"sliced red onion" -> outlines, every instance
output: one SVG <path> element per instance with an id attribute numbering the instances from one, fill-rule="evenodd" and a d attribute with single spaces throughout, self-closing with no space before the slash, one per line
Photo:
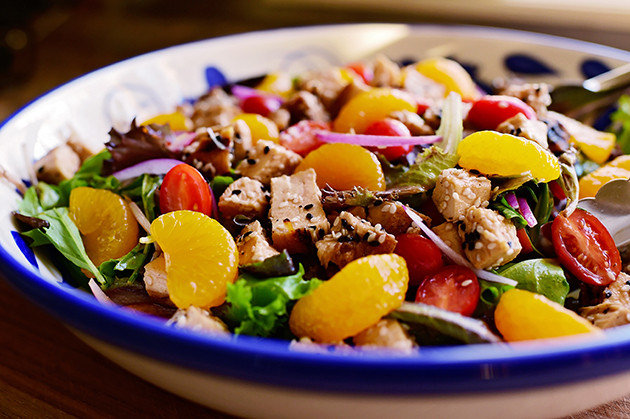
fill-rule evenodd
<path id="1" fill-rule="evenodd" d="M 150 223 L 141 209 L 136 203 L 129 199 L 125 202 L 127 202 L 136 220 L 141 227 L 150 235 Z"/>
<path id="2" fill-rule="evenodd" d="M 160 175 L 166 174 L 172 168 L 180 164 L 184 164 L 182 161 L 173 159 L 153 159 L 151 160 L 147 160 L 121 170 L 112 174 L 117 180 L 122 181 L 135 178 L 143 174 Z"/>
<path id="3" fill-rule="evenodd" d="M 519 204 L 518 200 L 513 192 L 507 192 L 505 196 L 507 202 L 512 208 L 517 209 L 519 208 Z"/>
<path id="4" fill-rule="evenodd" d="M 88 285 L 94 296 L 96 300 L 105 305 L 116 305 L 102 290 L 100 286 L 98 285 L 94 279 L 90 279 L 88 283 Z"/>
<path id="5" fill-rule="evenodd" d="M 325 131 L 317 131 L 315 134 L 318 139 L 324 142 L 331 143 L 344 143 L 365 146 L 385 147 L 392 146 L 419 145 L 426 145 L 435 143 L 441 141 L 443 137 L 435 135 L 413 136 L 387 136 L 377 135 L 355 134 L 340 133 Z"/>
<path id="6" fill-rule="evenodd" d="M 250 97 L 257 96 L 262 96 L 275 100 L 280 104 L 284 101 L 280 96 L 265 92 L 261 91 L 257 89 L 241 85 L 233 85 L 231 89 L 232 95 L 240 100 L 244 100 Z"/>
<path id="7" fill-rule="evenodd" d="M 179 132 L 174 136 L 173 140 L 167 140 L 165 144 L 167 149 L 172 152 L 181 152 L 184 148 L 192 143 L 195 138 L 197 134 L 194 132 Z"/>
<path id="8" fill-rule="evenodd" d="M 466 259 L 452 249 L 435 233 L 427 226 L 424 223 L 421 217 L 413 210 L 407 206 L 404 206 L 405 211 L 412 220 L 425 234 L 428 238 L 434 242 L 447 257 L 457 264 L 467 267 L 474 271 L 477 276 L 478 277 L 491 282 L 501 283 L 506 285 L 515 286 L 518 284 L 516 281 L 490 272 L 485 270 L 476 268 Z"/>
<path id="9" fill-rule="evenodd" d="M 518 210 L 520 214 L 524 217 L 527 222 L 529 227 L 533 227 L 537 224 L 537 220 L 532 212 L 530 207 L 525 198 L 517 198 L 518 202 Z"/>

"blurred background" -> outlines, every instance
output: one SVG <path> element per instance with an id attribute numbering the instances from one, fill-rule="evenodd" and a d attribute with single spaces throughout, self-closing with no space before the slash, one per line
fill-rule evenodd
<path id="1" fill-rule="evenodd" d="M 508 27 L 577 38 L 630 50 L 630 3 L 626 0 L 600 0 L 596 2 L 580 0 L 359 0 L 138 0 L 1 0 L 0 5 L 0 122 L 28 102 L 45 92 L 82 74 L 141 53 L 196 40 L 241 32 L 289 26 L 353 22 L 455 23 Z"/>

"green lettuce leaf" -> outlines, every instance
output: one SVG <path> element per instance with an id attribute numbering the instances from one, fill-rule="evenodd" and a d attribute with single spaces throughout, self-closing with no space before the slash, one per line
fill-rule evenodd
<path id="1" fill-rule="evenodd" d="M 624 95 L 619 98 L 617 110 L 611 115 L 612 129 L 615 133 L 617 138 L 617 143 L 624 154 L 630 154 L 630 95 Z"/>
<path id="2" fill-rule="evenodd" d="M 127 254 L 117 259 L 113 259 L 104 262 L 98 267 L 99 271 L 106 280 L 106 286 L 110 286 L 115 283 L 126 283 L 124 284 L 134 283 L 153 251 L 153 244 L 138 244 Z"/>
<path id="3" fill-rule="evenodd" d="M 275 335 L 287 321 L 291 303 L 312 292 L 322 282 L 317 279 L 304 280 L 304 267 L 300 264 L 298 272 L 292 275 L 261 279 L 249 273 L 241 274 L 234 284 L 228 284 L 226 300 L 230 305 L 225 315 L 225 320 L 230 324 L 235 325 L 234 333 L 265 337 Z"/>
<path id="4" fill-rule="evenodd" d="M 161 186 L 162 180 L 160 176 L 144 174 L 135 179 L 129 184 L 114 191 L 129 198 L 137 204 L 143 211 L 149 222 L 151 222 L 157 217 L 157 201 L 155 195 Z"/>
<path id="5" fill-rule="evenodd" d="M 517 288 L 534 292 L 545 296 L 551 300 L 563 305 L 569 290 L 569 286 L 563 270 L 559 263 L 553 259 L 530 259 L 503 267 L 500 271 L 500 275 L 510 278 L 518 282 Z"/>
<path id="6" fill-rule="evenodd" d="M 107 282 L 98 269 L 89 258 L 85 250 L 79 230 L 68 215 L 68 209 L 63 207 L 50 209 L 38 214 L 37 217 L 46 221 L 49 223 L 49 227 L 41 229 L 34 229 L 22 234 L 33 239 L 32 246 L 51 244 L 67 259 L 75 265 L 92 273 L 100 284 L 104 284 Z"/>
<path id="7" fill-rule="evenodd" d="M 432 146 L 419 154 L 414 163 L 408 167 L 401 165 L 391 165 L 390 163 L 381 161 L 383 168 L 388 188 L 406 186 L 422 186 L 427 191 L 434 187 L 441 172 L 446 169 L 456 167 L 458 160 L 458 156 L 453 153 L 448 153 L 436 146 Z"/>

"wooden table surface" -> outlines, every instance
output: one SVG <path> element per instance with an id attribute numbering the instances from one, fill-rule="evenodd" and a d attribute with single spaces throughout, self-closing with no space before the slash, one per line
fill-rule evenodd
<path id="1" fill-rule="evenodd" d="M 36 44 L 31 54 L 25 58 L 30 70 L 23 80 L 0 85 L 0 121 L 38 95 L 76 76 L 113 62 L 148 51 L 197 39 L 244 31 L 291 25 L 352 21 L 383 21 L 383 17 L 355 13 L 337 14 L 332 18 L 323 11 L 311 11 L 307 15 L 298 11 L 278 13 L 242 7 L 248 1 L 217 2 L 190 1 L 182 6 L 183 1 L 149 0 L 142 2 L 126 2 L 122 0 L 93 1 L 67 0 L 65 8 L 52 7 L 47 14 L 37 17 L 29 28 Z M 66 418 L 70 417 L 137 418 L 226 418 L 230 416 L 200 406 L 175 396 L 141 380 L 106 359 L 86 345 L 54 318 L 34 305 L 5 282 L 0 280 L 0 418 Z M 572 416 L 573 419 L 630 418 L 630 397 Z M 626 40 L 608 35 L 609 44 L 623 44 Z M 133 7 L 143 3 L 146 8 L 139 11 Z M 187 14 L 176 8 L 188 6 Z M 403 21 L 399 15 L 388 21 Z M 168 31 L 154 30 L 167 25 Z"/>

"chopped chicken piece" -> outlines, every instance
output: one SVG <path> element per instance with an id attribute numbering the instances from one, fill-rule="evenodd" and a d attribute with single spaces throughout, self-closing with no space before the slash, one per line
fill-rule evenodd
<path id="1" fill-rule="evenodd" d="M 407 214 L 402 204 L 397 201 L 388 201 L 368 207 L 368 214 L 367 219 L 373 226 L 380 225 L 389 233 L 395 236 L 407 232 L 412 223 L 412 221 Z"/>
<path id="2" fill-rule="evenodd" d="M 143 279 L 145 284 L 145 288 L 150 297 L 157 299 L 164 299 L 169 298 L 169 294 L 167 286 L 167 274 L 165 264 L 165 259 L 164 254 L 163 254 L 152 260 L 152 261 L 145 265 L 145 270 Z"/>
<path id="3" fill-rule="evenodd" d="M 240 175 L 249 177 L 257 180 L 265 185 L 269 185 L 270 181 L 274 178 L 283 175 L 291 175 L 302 159 L 300 155 L 280 145 L 270 141 L 258 140 L 246 159 L 240 162 L 235 171 Z"/>
<path id="4" fill-rule="evenodd" d="M 286 249 L 292 253 L 305 253 L 315 241 L 328 233 L 330 226 L 325 213 L 321 204 L 321 192 L 316 182 L 316 174 L 312 168 L 289 176 L 279 176 L 271 180 L 271 206 L 269 215 L 272 225 L 272 238 L 273 246 L 279 250 Z"/>
<path id="5" fill-rule="evenodd" d="M 318 97 L 312 93 L 303 90 L 298 92 L 294 95 L 283 105 L 285 109 L 289 111 L 291 117 L 290 119 L 291 123 L 296 123 L 302 120 L 309 120 L 326 122 L 330 120 L 330 116 Z"/>
<path id="6" fill-rule="evenodd" d="M 517 235 L 515 226 L 501 215 L 494 211 L 486 208 L 470 207 L 467 211 L 458 231 L 463 242 L 464 252 L 470 262 L 478 269 L 485 269 L 500 266 L 514 259 L 522 249 Z"/>
<path id="7" fill-rule="evenodd" d="M 67 141 L 68 146 L 70 146 L 75 153 L 79 156 L 81 162 L 83 162 L 90 157 L 96 154 L 98 150 L 91 149 L 88 145 L 72 135 Z"/>
<path id="8" fill-rule="evenodd" d="M 182 157 L 185 162 L 195 167 L 208 176 L 212 177 L 229 173 L 232 162 L 232 155 L 230 152 L 231 142 L 231 138 L 219 135 L 209 128 L 199 128 L 192 143 L 184 148 Z"/>
<path id="9" fill-rule="evenodd" d="M 202 127 L 225 126 L 231 123 L 234 117 L 243 112 L 238 105 L 236 99 L 227 94 L 222 88 L 216 87 L 209 92 L 198 99 L 193 106 L 193 112 L 191 118 L 195 129 Z"/>
<path id="10" fill-rule="evenodd" d="M 374 75 L 370 83 L 372 86 L 381 87 L 400 87 L 401 83 L 401 71 L 399 66 L 384 55 L 380 54 L 374 61 L 374 66 L 373 71 Z"/>
<path id="11" fill-rule="evenodd" d="M 548 148 L 547 134 L 548 128 L 547 124 L 545 122 L 538 120 L 531 120 L 527 118 L 521 113 L 501 123 L 497 128 L 497 132 L 507 133 L 528 139 L 537 143 L 543 147 Z"/>
<path id="12" fill-rule="evenodd" d="M 394 236 L 386 232 L 381 225 L 372 226 L 368 221 L 358 218 L 343 210 L 339 215 L 331 228 L 331 232 L 316 243 L 318 257 L 322 266 L 327 268 L 330 263 L 334 263 L 339 268 L 360 257 L 375 254 L 392 253 L 396 246 L 397 242 Z"/>
<path id="13" fill-rule="evenodd" d="M 399 321 L 392 319 L 384 318 L 374 325 L 366 329 L 353 337 L 353 341 L 355 345 L 365 347 L 374 347 L 395 349 L 407 352 L 412 350 L 415 345 L 413 340 L 407 333 Z"/>
<path id="14" fill-rule="evenodd" d="M 243 177 L 236 180 L 229 185 L 219 199 L 218 206 L 221 213 L 227 220 L 239 214 L 244 215 L 251 219 L 256 218 L 260 218 L 264 216 L 269 206 L 269 194 L 263 184 L 257 180 L 247 177 Z"/>
<path id="15" fill-rule="evenodd" d="M 220 319 L 210 314 L 208 310 L 203 309 L 193 306 L 191 306 L 186 309 L 179 309 L 168 322 L 169 325 L 172 325 L 177 328 L 185 328 L 197 332 L 202 332 L 211 334 L 228 335 L 228 328 Z"/>
<path id="16" fill-rule="evenodd" d="M 602 328 L 609 328 L 623 325 L 630 324 L 630 275 L 622 272 L 618 275 L 617 279 L 607 286 L 602 293 L 604 299 L 601 303 L 594 306 L 584 307 L 580 310 L 580 314 L 591 322 L 596 326 Z"/>
<path id="17" fill-rule="evenodd" d="M 533 108 L 541 119 L 545 117 L 547 112 L 547 108 L 551 103 L 551 97 L 549 93 L 549 89 L 546 84 L 530 83 L 517 84 L 513 83 L 509 83 L 504 87 L 499 89 L 499 94 L 516 97 L 522 100 Z"/>
<path id="18" fill-rule="evenodd" d="M 491 190 L 491 184 L 490 180 L 482 176 L 476 176 L 465 170 L 452 168 L 444 170 L 439 176 L 433 193 L 432 198 L 437 208 L 447 221 L 455 221 L 462 220 L 469 207 L 486 207 L 490 198 Z"/>
<path id="19" fill-rule="evenodd" d="M 229 139 L 229 143 L 233 145 L 233 161 L 240 161 L 247 157 L 247 151 L 251 149 L 253 143 L 250 129 L 246 122 L 241 119 L 236 119 L 233 124 L 221 128 L 220 133 L 220 137 Z"/>
<path id="20" fill-rule="evenodd" d="M 249 265 L 249 264 L 261 262 L 268 258 L 280 253 L 269 244 L 266 234 L 259 221 L 254 221 L 243 228 L 240 235 L 236 239 L 237 248 L 239 253 L 239 265 Z"/>
<path id="21" fill-rule="evenodd" d="M 432 228 L 433 232 L 435 232 L 445 243 L 447 245 L 453 250 L 460 255 L 464 257 L 465 256 L 462 244 L 462 240 L 458 232 L 458 227 L 453 223 L 449 222 L 445 222 L 441 224 Z"/>
<path id="22" fill-rule="evenodd" d="M 427 124 L 425 122 L 419 114 L 405 110 L 401 111 L 396 111 L 389 115 L 392 118 L 398 120 L 404 124 L 409 130 L 411 134 L 415 136 L 424 135 L 431 135 L 435 133 L 435 130 Z"/>
<path id="23" fill-rule="evenodd" d="M 347 83 L 342 77 L 340 71 L 336 68 L 328 68 L 328 69 L 313 71 L 301 76 L 297 83 L 297 89 L 313 94 L 323 106 L 327 110 L 331 109 L 336 99 Z M 310 118 L 314 120 L 324 121 L 326 120 Z"/>
<path id="24" fill-rule="evenodd" d="M 57 184 L 64 180 L 71 179 L 81 166 L 81 160 L 78 154 L 67 144 L 62 144 L 49 151 L 46 155 L 36 162 L 34 167 L 37 178 L 42 181 L 52 184 Z"/>

